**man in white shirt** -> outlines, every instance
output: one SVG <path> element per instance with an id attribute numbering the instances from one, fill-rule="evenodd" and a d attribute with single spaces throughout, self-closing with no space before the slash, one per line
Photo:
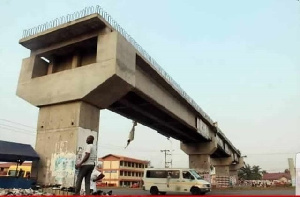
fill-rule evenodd
<path id="1" fill-rule="evenodd" d="M 97 157 L 97 153 L 95 148 L 93 145 L 94 137 L 91 135 L 87 137 L 86 141 L 87 145 L 85 151 L 85 155 L 83 159 L 78 163 L 77 163 L 75 167 L 79 170 L 76 183 L 75 191 L 75 195 L 79 195 L 80 194 L 81 186 L 83 178 L 85 178 L 85 187 L 86 195 L 90 195 L 90 183 L 91 175 L 93 171 Z"/>

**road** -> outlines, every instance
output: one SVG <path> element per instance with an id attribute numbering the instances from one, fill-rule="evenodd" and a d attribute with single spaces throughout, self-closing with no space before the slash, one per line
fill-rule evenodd
<path id="1" fill-rule="evenodd" d="M 295 195 L 295 189 L 291 188 L 292 189 L 285 189 L 287 188 L 282 189 L 278 188 L 279 189 L 268 189 L 270 190 L 264 189 L 260 189 L 254 190 L 256 189 L 242 190 L 235 190 L 231 189 L 225 190 L 226 189 L 218 190 L 216 189 L 211 192 L 206 194 L 207 195 Z M 107 191 L 111 190 L 113 191 L 113 195 L 150 195 L 149 191 L 144 191 L 141 189 L 134 189 L 118 188 L 116 189 L 102 189 L 102 190 L 107 192 Z M 187 195 L 184 193 L 179 193 L 169 192 L 171 193 L 167 193 L 167 195 Z"/>

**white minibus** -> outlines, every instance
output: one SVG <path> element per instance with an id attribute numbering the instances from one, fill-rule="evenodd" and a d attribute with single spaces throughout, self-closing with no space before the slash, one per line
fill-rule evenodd
<path id="1" fill-rule="evenodd" d="M 203 179 L 199 175 L 194 169 L 174 168 L 164 168 L 160 169 L 156 168 L 145 168 L 144 172 L 143 181 L 143 189 L 150 192 L 152 195 L 165 194 L 168 192 L 181 192 L 190 193 L 194 195 L 202 195 L 206 193 L 211 191 L 211 184 Z"/>

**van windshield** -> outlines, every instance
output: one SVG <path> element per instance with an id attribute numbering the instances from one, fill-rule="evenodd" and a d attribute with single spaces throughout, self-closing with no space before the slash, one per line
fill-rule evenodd
<path id="1" fill-rule="evenodd" d="M 198 180 L 202 180 L 203 178 L 194 170 L 189 170 L 190 173 Z"/>

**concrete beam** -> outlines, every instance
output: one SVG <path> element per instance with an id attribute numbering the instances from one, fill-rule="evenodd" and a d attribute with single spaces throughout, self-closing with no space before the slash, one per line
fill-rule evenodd
<path id="1" fill-rule="evenodd" d="M 89 32 L 93 32 L 93 31 L 105 28 L 105 27 L 109 25 L 97 14 L 92 14 L 92 15 L 69 22 L 58 26 L 47 30 L 37 34 L 24 38 L 19 41 L 20 44 L 29 49 L 34 50 L 48 46 L 51 44 L 60 42 L 72 37 L 80 36 Z"/>
<path id="2" fill-rule="evenodd" d="M 180 146 L 181 150 L 185 152 L 186 154 L 191 155 L 212 155 L 217 149 L 217 142 L 215 137 L 212 137 L 212 140 L 208 142 L 200 143 L 182 143 L 181 141 Z"/>
<path id="3" fill-rule="evenodd" d="M 127 106 L 132 109 L 138 112 L 142 113 L 151 119 L 154 120 L 160 124 L 165 126 L 166 127 L 170 128 L 170 129 L 175 131 L 186 137 L 191 141 L 195 141 L 195 139 L 191 136 L 190 136 L 183 131 L 182 131 L 178 129 L 175 128 L 177 127 L 174 127 L 168 124 L 162 120 L 161 120 L 153 115 L 149 112 L 147 112 L 141 109 L 140 107 L 129 102 L 124 100 L 119 101 L 124 105 Z"/>

